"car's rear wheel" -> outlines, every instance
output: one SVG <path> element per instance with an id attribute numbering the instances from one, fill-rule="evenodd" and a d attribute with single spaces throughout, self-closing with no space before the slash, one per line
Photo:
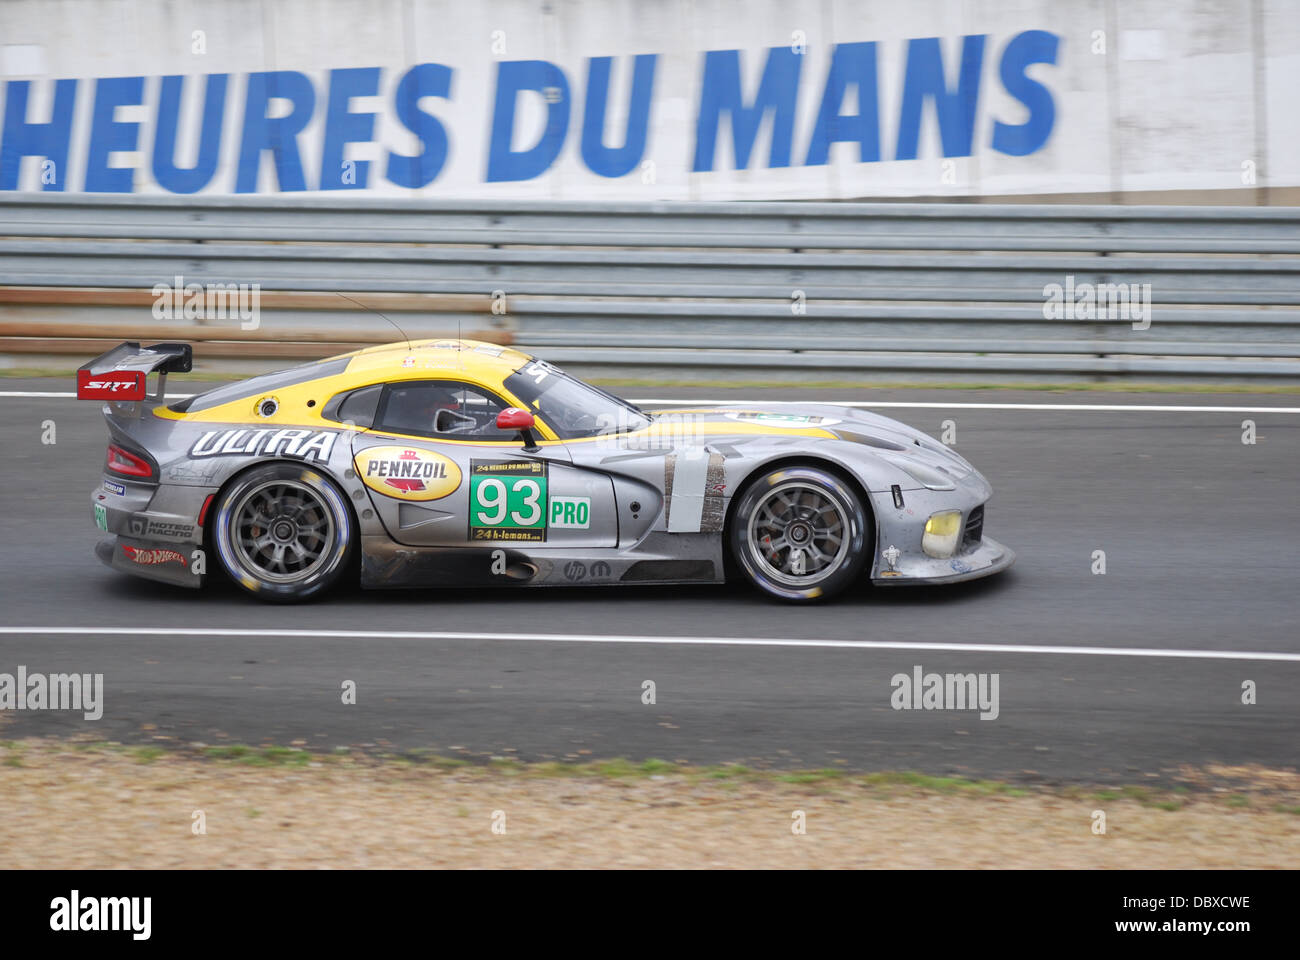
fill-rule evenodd
<path id="1" fill-rule="evenodd" d="M 242 473 L 223 493 L 217 505 L 212 541 L 221 565 L 233 581 L 262 600 L 292 602 L 317 596 L 336 582 L 349 565 L 354 549 L 354 523 L 351 511 L 337 485 L 318 472 L 293 464 L 277 462 Z"/>
<path id="2" fill-rule="evenodd" d="M 784 600 L 805 602 L 826 599 L 839 593 L 861 576 L 868 557 L 868 523 L 863 503 L 846 482 L 830 472 L 818 468 L 797 466 L 777 468 L 755 479 L 741 494 L 730 522 L 728 536 L 733 557 L 748 579 L 762 591 Z"/>

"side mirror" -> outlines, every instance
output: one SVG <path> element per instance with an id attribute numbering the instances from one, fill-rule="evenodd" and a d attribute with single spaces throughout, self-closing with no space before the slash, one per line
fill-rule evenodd
<path id="1" fill-rule="evenodd" d="M 532 451 L 538 449 L 533 432 L 535 425 L 535 418 L 529 411 L 513 407 L 502 410 L 496 417 L 496 427 L 501 430 L 513 431 L 519 431 L 525 450 Z"/>
<path id="2" fill-rule="evenodd" d="M 503 410 L 496 416 L 496 428 L 503 430 L 532 430 L 535 426 L 535 419 L 529 411 L 519 408 L 511 407 Z"/>

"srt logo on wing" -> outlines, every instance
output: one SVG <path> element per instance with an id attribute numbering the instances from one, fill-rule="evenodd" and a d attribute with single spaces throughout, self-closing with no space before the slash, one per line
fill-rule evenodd
<path id="1" fill-rule="evenodd" d="M 138 371 L 123 371 L 92 375 L 87 370 L 79 370 L 77 377 L 77 396 L 82 399 L 119 399 L 129 401 L 144 399 L 144 375 Z"/>

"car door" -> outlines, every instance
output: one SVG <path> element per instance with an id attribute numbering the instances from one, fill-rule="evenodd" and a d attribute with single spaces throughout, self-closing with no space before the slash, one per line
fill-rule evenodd
<path id="1" fill-rule="evenodd" d="M 604 474 L 575 467 L 563 442 L 544 440 L 528 451 L 516 432 L 496 429 L 495 416 L 511 404 L 482 385 L 447 379 L 433 379 L 386 384 L 378 397 L 371 427 L 353 436 L 354 469 L 366 487 L 370 502 L 394 541 L 413 546 L 495 546 L 513 544 L 540 551 L 616 545 L 618 533 L 612 480 Z"/>

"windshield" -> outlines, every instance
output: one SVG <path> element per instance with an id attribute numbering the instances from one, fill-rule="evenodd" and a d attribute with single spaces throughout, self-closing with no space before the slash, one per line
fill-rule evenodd
<path id="1" fill-rule="evenodd" d="M 504 380 L 504 386 L 554 429 L 560 439 L 576 439 L 643 429 L 651 423 L 650 417 L 634 406 L 566 374 L 558 368 L 542 360 L 531 360 Z"/>

